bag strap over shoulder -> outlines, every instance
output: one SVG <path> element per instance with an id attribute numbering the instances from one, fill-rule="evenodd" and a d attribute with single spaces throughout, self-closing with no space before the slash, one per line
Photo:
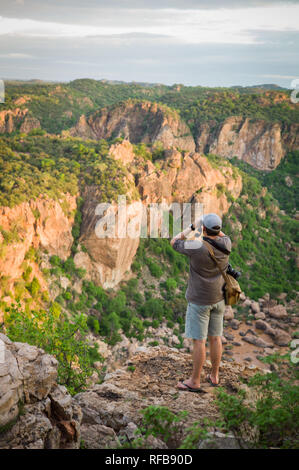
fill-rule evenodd
<path id="1" fill-rule="evenodd" d="M 203 242 L 204 244 L 207 248 L 212 258 L 216 264 L 224 279 L 227 284 L 228 280 L 227 275 L 221 267 L 215 256 L 214 251 L 212 247 L 208 242 L 204 241 Z"/>

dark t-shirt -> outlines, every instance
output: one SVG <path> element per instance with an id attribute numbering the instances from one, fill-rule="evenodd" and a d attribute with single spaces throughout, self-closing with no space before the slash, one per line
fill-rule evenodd
<path id="1" fill-rule="evenodd" d="M 188 285 L 186 293 L 186 298 L 188 302 L 194 303 L 200 305 L 211 305 L 223 300 L 223 293 L 222 289 L 224 284 L 224 280 L 218 268 L 213 260 L 210 256 L 207 247 L 199 240 L 176 240 L 173 247 L 176 251 L 188 256 L 190 261 L 189 266 L 189 276 Z M 214 253 L 222 269 L 226 271 L 229 261 L 229 256 L 213 246 Z M 231 240 L 227 235 L 213 239 L 218 246 L 223 248 L 229 252 L 231 251 Z"/>

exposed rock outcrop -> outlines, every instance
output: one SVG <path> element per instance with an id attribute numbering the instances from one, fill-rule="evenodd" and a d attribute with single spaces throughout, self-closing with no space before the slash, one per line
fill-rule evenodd
<path id="1" fill-rule="evenodd" d="M 71 231 L 74 219 L 74 211 L 76 208 L 76 197 L 66 194 L 64 202 L 68 209 L 68 214 L 64 212 L 60 203 L 47 197 L 42 197 L 17 205 L 12 208 L 6 207 L 0 207 L 0 245 L 1 249 L 0 266 L 0 271 L 2 276 L 6 276 L 12 281 L 20 276 L 23 271 L 22 264 L 26 254 L 31 246 L 35 248 L 41 247 L 46 250 L 50 255 L 54 254 L 64 259 L 68 258 L 73 240 Z M 12 240 L 8 242 L 4 239 L 11 234 L 13 234 Z"/>
<path id="2" fill-rule="evenodd" d="M 164 346 L 152 348 L 144 348 L 131 357 L 129 364 L 132 368 L 133 372 L 125 366 L 107 375 L 102 384 L 95 385 L 92 389 L 78 394 L 74 398 L 81 407 L 83 414 L 81 433 L 83 442 L 87 448 L 101 448 L 107 445 L 114 448 L 117 443 L 116 436 L 122 441 L 134 438 L 134 431 L 141 422 L 142 417 L 140 410 L 150 405 L 156 405 L 165 406 L 175 413 L 185 410 L 189 412 L 184 422 L 172 436 L 168 443 L 168 447 L 177 448 L 186 434 L 188 428 L 191 424 L 204 418 L 209 418 L 215 422 L 219 416 L 219 411 L 216 404 L 214 390 L 205 379 L 205 375 L 209 373 L 211 365 L 208 361 L 204 369 L 202 387 L 205 393 L 197 394 L 177 390 L 177 382 L 183 377 L 188 377 L 192 367 L 190 355 Z M 221 382 L 223 387 L 236 390 L 240 388 L 242 379 L 253 375 L 255 369 L 239 365 L 223 364 L 221 366 Z M 151 448 L 165 448 L 165 442 L 155 443 L 151 442 Z"/>
<path id="3" fill-rule="evenodd" d="M 127 174 L 124 178 L 127 198 L 131 197 L 131 202 L 127 201 L 126 221 L 133 231 L 146 207 L 151 203 L 194 202 L 203 203 L 205 212 L 213 211 L 223 215 L 229 209 L 232 199 L 239 196 L 242 186 L 241 176 L 228 165 L 224 164 L 217 169 L 212 167 L 207 158 L 192 152 L 182 153 L 175 149 L 165 150 L 165 158 L 156 165 L 149 160 L 145 162 L 141 157 L 135 156 L 131 142 L 126 141 L 112 145 L 109 152 L 111 157 L 120 161 L 127 169 Z M 57 255 L 64 260 L 69 256 L 73 238 L 71 233 L 76 205 L 75 196 L 65 195 L 65 200 L 60 202 L 43 197 L 23 203 L 12 208 L 0 207 L 0 243 L 1 247 L 0 270 L 3 276 L 7 276 L 12 287 L 13 281 L 21 276 L 23 271 L 22 263 L 30 247 L 45 249 L 49 255 Z M 86 249 L 76 253 L 74 260 L 77 267 L 86 269 L 87 277 L 107 288 L 116 286 L 126 275 L 129 270 L 139 244 L 139 238 L 130 234 L 123 237 L 117 231 L 112 238 L 99 238 L 96 228 L 101 222 L 106 213 L 96 214 L 96 208 L 102 201 L 102 195 L 98 188 L 89 186 L 81 189 L 84 202 L 82 209 L 82 220 L 80 242 Z M 117 194 L 109 209 L 118 224 Z M 14 237 L 8 244 L 5 240 L 5 234 L 14 233 Z"/>
<path id="4" fill-rule="evenodd" d="M 12 110 L 6 110 L 0 111 L 0 133 L 11 133 L 16 130 L 17 126 L 23 121 L 25 117 L 28 112 L 27 108 L 22 109 L 18 108 L 16 108 Z"/>
<path id="5" fill-rule="evenodd" d="M 205 212 L 217 212 L 222 215 L 228 211 L 232 198 L 238 197 L 242 188 L 242 180 L 239 174 L 234 175 L 231 166 L 224 165 L 215 170 L 206 158 L 196 153 L 188 153 L 184 156 L 178 150 L 170 149 L 165 152 L 165 159 L 159 161 L 158 168 L 149 159 L 146 163 L 140 158 L 135 156 L 130 142 L 126 141 L 113 145 L 110 149 L 110 155 L 123 163 L 128 168 L 128 179 L 131 186 L 131 195 L 140 195 L 140 201 L 134 199 L 127 204 L 126 223 L 131 225 L 133 231 L 135 221 L 138 226 L 137 220 L 151 203 L 194 202 L 203 203 Z M 121 281 L 129 270 L 139 244 L 139 237 L 128 236 L 118 237 L 118 225 L 119 217 L 117 201 L 111 201 L 110 213 L 112 218 L 116 220 L 116 229 L 112 237 L 98 238 L 97 226 L 106 218 L 106 214 L 96 214 L 96 207 L 101 201 L 101 196 L 96 187 L 87 187 L 83 195 L 85 200 L 82 210 L 82 220 L 80 242 L 88 251 L 79 251 L 74 258 L 76 266 L 86 269 L 88 277 L 106 288 L 113 287 Z"/>
<path id="6" fill-rule="evenodd" d="M 0 339 L 5 346 L 4 353 L 4 362 L 0 362 L 0 448 L 51 449 L 65 448 L 67 449 L 78 448 L 80 444 L 80 425 L 82 417 L 81 409 L 68 393 L 65 387 L 56 384 L 58 363 L 56 359 L 35 346 L 31 346 L 25 343 L 12 342 L 4 335 L 0 333 Z"/>
<path id="7" fill-rule="evenodd" d="M 22 107 L 17 107 L 14 109 L 0 111 L 0 134 L 5 133 L 11 133 L 19 129 L 20 132 L 27 133 L 37 128 L 41 128 L 40 122 L 37 118 L 28 114 L 28 108 Z M 15 101 L 15 105 L 19 106 L 23 106 L 28 101 L 30 101 L 30 97 L 25 96 L 19 98 Z"/>
<path id="8" fill-rule="evenodd" d="M 173 147 L 189 151 L 195 151 L 195 143 L 189 127 L 185 124 L 174 110 L 158 104 L 145 101 L 136 103 L 133 99 L 110 108 L 104 108 L 92 114 L 87 118 L 82 114 L 76 126 L 69 131 L 71 135 L 84 138 L 103 139 L 108 139 L 118 137 L 123 137 L 134 144 L 142 142 L 149 144 L 153 144 L 160 141 L 166 149 Z"/>
<path id="9" fill-rule="evenodd" d="M 261 170 L 272 170 L 277 167 L 287 151 L 298 149 L 299 146 L 298 135 L 299 124 L 294 124 L 287 126 L 283 126 L 279 123 L 273 123 L 267 122 L 261 119 L 251 119 L 240 116 L 233 116 L 218 124 L 214 122 L 201 124 L 197 130 L 196 145 L 197 151 L 207 153 L 213 153 L 226 158 L 236 157 L 247 162 L 254 167 Z"/>
<path id="10" fill-rule="evenodd" d="M 207 158 L 197 153 L 189 153 L 184 156 L 175 150 L 169 150 L 163 163 L 161 169 L 157 171 L 154 165 L 150 162 L 147 163 L 144 169 L 137 178 L 137 187 L 141 195 L 143 201 L 147 203 L 158 202 L 164 200 L 168 203 L 174 202 L 194 202 L 203 203 L 205 212 L 216 212 L 222 215 L 229 209 L 231 202 L 229 201 L 228 194 L 235 198 L 239 196 L 242 188 L 242 180 L 240 175 L 234 176 L 232 168 L 228 166 L 213 168 Z"/>
<path id="11" fill-rule="evenodd" d="M 37 129 L 41 127 L 40 122 L 37 118 L 30 116 L 26 116 L 20 127 L 20 132 L 27 133 L 28 133 L 34 129 Z"/>

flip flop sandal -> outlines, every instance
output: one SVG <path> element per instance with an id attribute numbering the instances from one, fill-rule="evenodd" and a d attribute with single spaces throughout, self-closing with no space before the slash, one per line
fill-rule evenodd
<path id="1" fill-rule="evenodd" d="M 183 389 L 185 388 L 179 388 L 178 386 L 178 390 L 183 391 L 185 391 L 197 393 L 207 393 L 201 388 L 193 388 L 185 383 L 186 382 L 181 381 L 181 383 L 187 388 Z"/>
<path id="2" fill-rule="evenodd" d="M 218 387 L 219 386 L 219 382 L 218 384 L 213 383 L 211 379 L 211 377 L 209 374 L 207 377 L 208 382 L 214 387 Z"/>

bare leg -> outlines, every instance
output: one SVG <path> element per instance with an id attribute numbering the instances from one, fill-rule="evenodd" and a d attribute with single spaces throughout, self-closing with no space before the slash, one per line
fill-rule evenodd
<path id="1" fill-rule="evenodd" d="M 184 380 L 186 384 L 193 388 L 200 388 L 200 377 L 201 373 L 206 357 L 206 348 L 205 346 L 206 340 L 197 340 L 193 339 L 193 355 L 192 353 L 193 360 L 193 369 L 191 378 Z M 179 383 L 179 388 L 183 389 L 187 388 L 183 386 L 182 382 Z"/>
<path id="2" fill-rule="evenodd" d="M 212 364 L 211 379 L 213 383 L 218 384 L 219 380 L 219 368 L 221 360 L 222 350 L 222 345 L 221 336 L 209 336 L 210 352 L 211 362 Z"/>

